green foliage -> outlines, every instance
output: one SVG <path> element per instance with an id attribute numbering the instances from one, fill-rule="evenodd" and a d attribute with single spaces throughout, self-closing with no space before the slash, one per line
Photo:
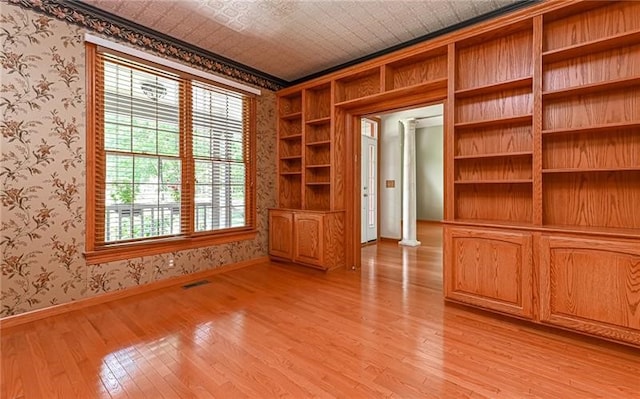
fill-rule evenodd
<path id="1" fill-rule="evenodd" d="M 115 191 L 111 193 L 111 197 L 114 202 L 118 204 L 126 204 L 128 205 L 133 204 L 134 198 L 134 194 L 135 196 L 133 185 L 129 184 L 120 184 L 116 186 Z"/>

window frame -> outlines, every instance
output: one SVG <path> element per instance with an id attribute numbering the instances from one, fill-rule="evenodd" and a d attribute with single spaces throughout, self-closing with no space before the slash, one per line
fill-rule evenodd
<path id="1" fill-rule="evenodd" d="M 182 172 L 182 189 L 188 194 L 183 196 L 182 208 L 184 212 L 181 218 L 188 218 L 182 225 L 188 228 L 179 235 L 171 236 L 142 238 L 124 242 L 102 243 L 104 239 L 96 236 L 96 229 L 100 223 L 100 218 L 104 218 L 104 206 L 97 203 L 99 197 L 96 193 L 105 191 L 105 180 L 100 171 L 104 171 L 105 150 L 96 143 L 102 133 L 97 130 L 99 99 L 97 98 L 96 85 L 99 46 L 85 41 L 86 62 L 86 209 L 85 258 L 88 264 L 95 264 L 210 246 L 256 238 L 257 232 L 256 177 L 256 98 L 254 94 L 197 76 L 111 49 L 105 51 L 133 61 L 175 74 L 185 79 L 197 81 L 245 95 L 248 103 L 247 156 L 245 211 L 246 226 L 198 232 L 194 231 L 194 206 L 193 161 L 191 135 L 188 129 L 180 132 Z M 190 107 L 181 107 L 187 126 L 191 126 Z M 191 96 L 189 91 L 185 98 L 191 101 Z"/>

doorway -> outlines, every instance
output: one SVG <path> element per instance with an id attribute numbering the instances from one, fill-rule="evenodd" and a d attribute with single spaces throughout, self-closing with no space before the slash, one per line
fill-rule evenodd
<path id="1" fill-rule="evenodd" d="M 361 243 L 363 244 L 376 242 L 378 238 L 378 151 L 378 144 L 379 120 L 375 120 L 366 118 L 361 118 L 361 179 L 360 183 L 361 189 L 361 196 L 360 200 L 361 210 Z"/>
<path id="2" fill-rule="evenodd" d="M 403 164 L 404 126 L 401 121 L 408 119 L 415 119 L 415 146 L 416 188 L 417 220 L 421 223 L 425 220 L 439 222 L 443 219 L 444 197 L 444 141 L 444 107 L 442 102 L 414 108 L 378 113 L 361 118 L 361 161 L 360 165 L 361 181 L 361 196 L 360 200 L 361 218 L 361 243 L 367 243 L 370 239 L 366 227 L 370 225 L 368 209 L 377 209 L 377 238 L 396 242 L 402 240 Z M 370 140 L 365 137 L 373 135 L 378 149 L 377 156 L 378 189 L 375 193 L 375 201 L 371 202 L 367 192 L 371 185 L 367 179 L 371 165 L 369 158 L 370 150 Z M 378 130 L 372 133 L 368 130 L 375 128 L 371 121 L 376 121 Z"/>
<path id="3" fill-rule="evenodd" d="M 348 269 L 359 269 L 361 265 L 361 217 L 362 213 L 360 180 L 361 176 L 361 118 L 370 115 L 376 115 L 390 112 L 394 110 L 405 110 L 435 104 L 445 104 L 444 109 L 447 110 L 446 101 L 448 93 L 447 87 L 439 87 L 424 91 L 420 90 L 406 92 L 402 90 L 397 91 L 393 90 L 382 94 L 367 96 L 357 100 L 345 101 L 334 108 L 332 116 L 335 144 L 340 161 L 336 163 L 337 168 L 344 165 L 344 169 L 336 170 L 338 176 L 345 180 L 339 180 L 337 186 L 342 188 L 335 200 L 337 204 L 345 203 L 345 216 L 344 231 L 345 263 Z M 445 216 L 449 219 L 452 209 L 446 194 L 452 192 L 452 181 L 446 180 L 445 185 L 445 193 L 444 210 Z M 381 209 L 383 201 L 381 196 L 388 186 L 387 182 L 379 172 L 378 211 L 381 219 Z M 445 128 L 452 128 L 454 123 L 453 114 L 445 110 Z M 384 136 L 383 132 L 379 132 L 378 146 L 381 150 L 384 146 L 380 139 Z M 445 166 L 449 168 L 452 161 L 451 157 L 446 157 Z M 444 140 L 445 154 L 450 153 L 446 149 L 450 142 Z M 378 223 L 378 234 L 382 239 L 380 228 L 382 223 Z M 379 156 L 378 161 L 379 167 L 381 160 Z"/>

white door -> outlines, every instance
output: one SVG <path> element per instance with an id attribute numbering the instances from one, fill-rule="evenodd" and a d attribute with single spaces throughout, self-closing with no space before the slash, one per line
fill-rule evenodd
<path id="1" fill-rule="evenodd" d="M 377 193 L 378 189 L 377 184 L 377 131 L 378 124 L 374 121 L 362 118 L 361 154 L 361 243 L 373 241 L 377 240 Z"/>

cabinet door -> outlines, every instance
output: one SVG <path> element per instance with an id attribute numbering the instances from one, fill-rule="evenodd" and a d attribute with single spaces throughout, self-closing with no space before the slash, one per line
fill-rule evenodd
<path id="1" fill-rule="evenodd" d="M 510 314 L 529 319 L 533 318 L 532 239 L 530 233 L 506 232 L 469 228 L 456 228 L 446 227 L 445 233 L 444 283 L 445 298 Z"/>
<path id="2" fill-rule="evenodd" d="M 640 242 L 613 240 L 594 240 L 565 237 L 543 236 L 541 240 L 540 284 L 540 321 L 617 340 L 625 341 L 640 345 Z"/>
<path id="3" fill-rule="evenodd" d="M 269 253 L 271 256 L 289 259 L 293 259 L 293 213 L 289 211 L 271 210 L 269 212 Z"/>
<path id="4" fill-rule="evenodd" d="M 316 266 L 324 268 L 323 244 L 324 242 L 324 231 L 323 227 L 324 221 L 324 216 L 320 214 L 295 213 L 294 218 L 294 261 Z"/>

